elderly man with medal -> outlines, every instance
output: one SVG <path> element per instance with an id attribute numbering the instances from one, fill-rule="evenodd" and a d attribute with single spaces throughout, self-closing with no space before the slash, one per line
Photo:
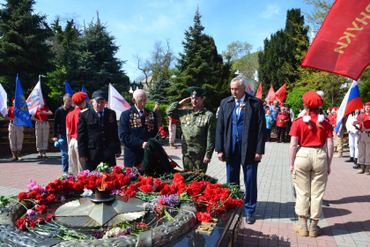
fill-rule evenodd
<path id="1" fill-rule="evenodd" d="M 167 108 L 167 113 L 169 117 L 176 119 L 180 122 L 183 135 L 184 136 L 182 144 L 183 166 L 185 170 L 190 171 L 206 172 L 209 163 L 211 159 L 215 143 L 215 129 L 216 123 L 214 114 L 203 107 L 204 96 L 207 92 L 203 89 L 198 87 L 190 87 L 189 90 L 190 96 L 178 102 L 173 103 Z M 191 102 L 193 108 L 188 108 L 182 109 L 182 106 L 189 102 Z"/>
<path id="2" fill-rule="evenodd" d="M 124 145 L 124 167 L 135 167 L 139 166 L 142 162 L 144 157 L 144 150 L 150 138 L 155 138 L 158 131 L 158 128 L 156 114 L 152 111 L 146 108 L 145 108 L 147 97 L 145 91 L 139 89 L 134 92 L 132 102 L 133 100 L 134 106 L 129 110 L 127 110 L 121 114 L 119 125 L 119 136 L 120 140 Z"/>

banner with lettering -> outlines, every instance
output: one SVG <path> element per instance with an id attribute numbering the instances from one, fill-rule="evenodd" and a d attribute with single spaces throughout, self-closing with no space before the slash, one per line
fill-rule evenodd
<path id="1" fill-rule="evenodd" d="M 370 2 L 367 0 L 350 1 L 346 0 L 337 0 L 333 5 L 302 62 L 301 66 L 329 72 L 344 76 L 357 80 L 365 69 L 370 63 Z"/>

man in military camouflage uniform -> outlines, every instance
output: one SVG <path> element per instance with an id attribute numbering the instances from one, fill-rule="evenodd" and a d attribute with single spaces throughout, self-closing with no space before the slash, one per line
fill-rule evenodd
<path id="1" fill-rule="evenodd" d="M 214 114 L 203 107 L 204 96 L 206 93 L 204 89 L 197 87 L 190 87 L 189 90 L 191 96 L 180 101 L 172 104 L 168 107 L 167 112 L 168 116 L 176 119 L 180 122 L 183 135 L 184 136 L 182 144 L 183 164 L 184 169 L 188 171 L 193 171 L 206 172 L 208 164 L 210 161 L 214 149 L 215 139 L 215 118 Z M 189 108 L 181 109 L 182 106 L 189 102 L 191 100 L 192 109 Z"/>

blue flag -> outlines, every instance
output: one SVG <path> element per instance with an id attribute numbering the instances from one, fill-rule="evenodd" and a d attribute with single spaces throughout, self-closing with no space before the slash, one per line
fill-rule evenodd
<path id="1" fill-rule="evenodd" d="M 74 94 L 72 89 L 66 79 L 65 81 L 65 93 L 68 94 L 72 95 L 73 97 L 73 93 Z"/>
<path id="2" fill-rule="evenodd" d="M 23 126 L 27 126 L 31 128 L 32 130 L 32 124 L 31 120 L 26 101 L 20 82 L 19 78 L 17 73 L 16 81 L 15 100 L 14 109 L 14 113 L 15 117 L 13 123 L 14 125 Z"/>
<path id="3" fill-rule="evenodd" d="M 91 106 L 91 105 L 89 97 L 87 96 L 86 102 L 89 109 Z M 87 94 L 87 92 L 83 84 L 81 91 Z"/>

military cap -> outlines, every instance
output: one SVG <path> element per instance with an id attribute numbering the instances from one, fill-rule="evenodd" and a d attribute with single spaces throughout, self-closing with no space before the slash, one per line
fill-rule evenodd
<path id="1" fill-rule="evenodd" d="M 101 91 L 95 91 L 92 95 L 92 99 L 97 100 L 102 99 L 106 100 L 105 94 Z"/>
<path id="2" fill-rule="evenodd" d="M 193 86 L 194 87 L 190 87 L 189 90 L 189 92 L 191 97 L 200 97 L 206 95 L 206 91 L 202 88 Z"/>
<path id="3" fill-rule="evenodd" d="M 323 105 L 323 99 L 318 93 L 311 91 L 309 91 L 304 94 L 302 98 L 303 100 L 303 102 L 306 106 L 307 107 L 311 109 L 318 108 Z"/>
<path id="4" fill-rule="evenodd" d="M 87 94 L 83 92 L 77 92 L 79 93 L 75 93 L 72 97 L 72 99 L 73 103 L 78 104 L 82 103 L 83 101 L 87 99 Z"/>

